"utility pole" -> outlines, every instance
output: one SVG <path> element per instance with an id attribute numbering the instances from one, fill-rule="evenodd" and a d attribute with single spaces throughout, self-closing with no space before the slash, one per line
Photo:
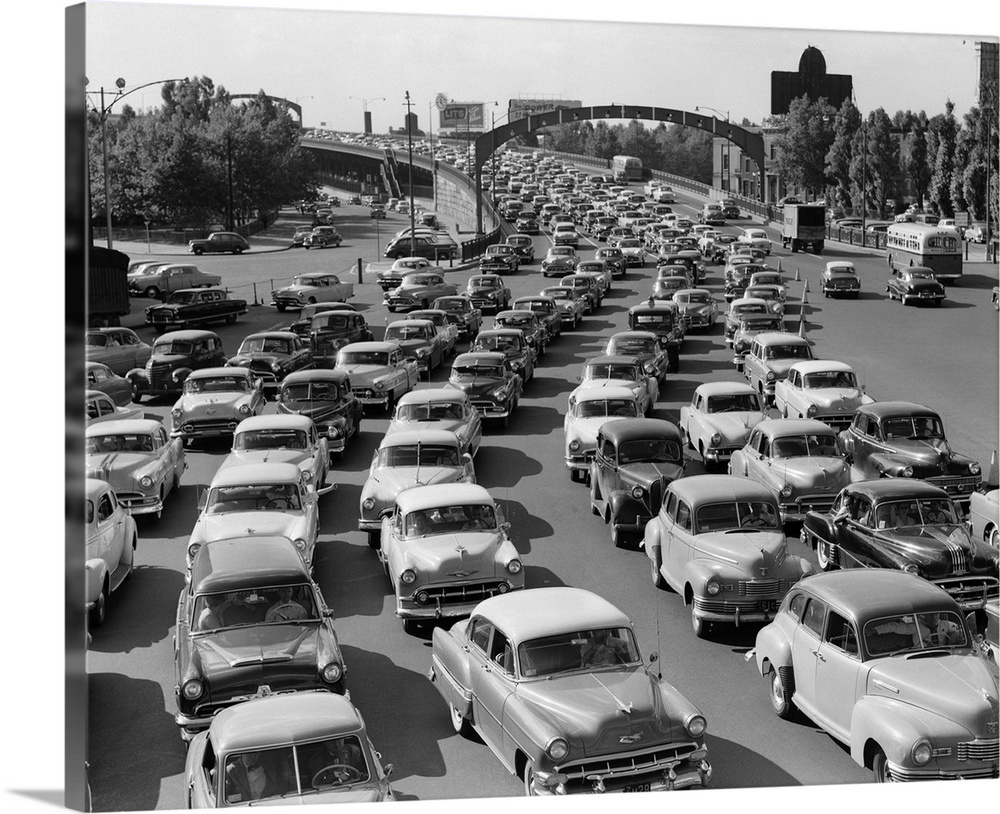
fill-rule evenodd
<path id="1" fill-rule="evenodd" d="M 411 102 L 408 89 L 405 94 L 407 110 L 407 126 L 408 146 L 409 168 L 408 178 L 409 184 L 409 205 L 410 227 L 410 253 L 413 257 L 416 253 L 415 217 L 413 185 L 413 158 Z"/>

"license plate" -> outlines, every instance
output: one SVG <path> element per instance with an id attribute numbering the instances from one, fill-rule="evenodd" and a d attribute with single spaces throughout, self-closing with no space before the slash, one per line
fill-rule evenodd
<path id="1" fill-rule="evenodd" d="M 763 612 L 772 612 L 777 609 L 778 601 L 774 599 L 769 600 L 761 600 L 756 602 L 756 609 Z"/>
<path id="2" fill-rule="evenodd" d="M 645 784 L 628 785 L 624 787 L 623 791 L 624 793 L 641 792 L 647 792 L 651 790 L 651 783 L 643 783 Z"/>

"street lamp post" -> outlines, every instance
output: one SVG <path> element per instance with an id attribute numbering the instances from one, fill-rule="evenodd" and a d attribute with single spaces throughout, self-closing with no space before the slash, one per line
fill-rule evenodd
<path id="1" fill-rule="evenodd" d="M 100 94 L 100 109 L 97 111 L 100 117 L 102 137 L 102 159 L 104 179 L 107 240 L 107 247 L 110 251 L 113 247 L 111 199 L 110 190 L 109 163 L 107 147 L 107 131 L 106 124 L 112 108 L 118 101 L 142 89 L 158 84 L 183 81 L 182 79 L 175 79 L 159 80 L 142 84 L 125 92 L 126 82 L 123 78 L 119 77 L 116 82 L 117 93 L 109 102 L 105 103 L 105 90 L 103 85 L 99 92 L 86 92 L 90 94 Z M 85 87 L 87 82 L 85 77 Z"/>
<path id="2" fill-rule="evenodd" d="M 409 91 L 407 89 L 405 96 L 408 113 L 407 114 L 407 126 L 409 169 L 408 175 L 409 199 L 410 233 L 410 255 L 414 256 L 416 252 L 415 219 L 415 215 L 413 185 L 413 160 L 412 137 L 412 117 L 410 114 L 411 104 Z"/>
<path id="3" fill-rule="evenodd" d="M 727 155 L 726 162 L 727 181 L 726 188 L 729 193 L 732 194 L 731 183 L 731 141 L 727 139 Z M 721 116 L 724 115 L 726 123 L 730 123 L 730 113 L 728 110 L 724 113 L 714 108 L 702 105 L 694 107 L 697 113 L 703 108 L 711 111 Z M 720 162 L 721 160 L 721 150 L 720 152 Z"/>
<path id="4" fill-rule="evenodd" d="M 376 101 L 385 101 L 386 97 L 369 98 L 350 96 L 349 98 L 354 100 L 361 101 L 363 105 L 363 131 L 366 135 L 369 134 L 370 122 L 368 108 L 368 103 Z"/>

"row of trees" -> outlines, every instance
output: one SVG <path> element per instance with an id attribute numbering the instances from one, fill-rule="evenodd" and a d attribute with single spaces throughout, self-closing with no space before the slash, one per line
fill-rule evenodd
<path id="1" fill-rule="evenodd" d="M 300 126 L 283 106 L 275 105 L 263 91 L 243 105 L 234 105 L 228 92 L 205 76 L 162 85 L 163 107 L 140 116 L 126 103 L 117 116 L 107 116 L 106 125 L 111 208 L 115 225 L 159 224 L 175 228 L 207 228 L 213 224 L 241 225 L 286 202 L 308 196 L 315 190 L 316 165 L 312 156 L 300 147 Z M 100 110 L 88 111 L 88 160 L 92 219 L 103 226 L 106 208 Z"/>
<path id="2" fill-rule="evenodd" d="M 850 99 L 836 111 L 824 98 L 814 102 L 803 96 L 793 101 L 775 142 L 774 168 L 782 174 L 786 184 L 825 198 L 848 212 L 873 214 L 883 219 L 902 211 L 902 196 L 908 188 L 919 203 L 931 206 L 941 217 L 954 217 L 957 212 L 969 212 L 975 221 L 985 221 L 988 204 L 991 222 L 996 223 L 998 154 L 995 105 L 973 108 L 959 121 L 954 114 L 954 104 L 948 101 L 945 112 L 929 118 L 925 112 L 898 111 L 891 117 L 880 107 L 864 117 Z"/>

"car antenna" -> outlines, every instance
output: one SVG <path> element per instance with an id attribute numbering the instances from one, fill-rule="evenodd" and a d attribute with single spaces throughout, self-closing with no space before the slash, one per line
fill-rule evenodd
<path id="1" fill-rule="evenodd" d="M 659 654 L 662 647 L 660 631 L 660 603 L 657 603 L 656 621 L 657 641 L 657 649 L 656 653 Z M 657 676 L 660 681 L 663 677 L 662 672 L 662 661 L 657 655 Z"/>

